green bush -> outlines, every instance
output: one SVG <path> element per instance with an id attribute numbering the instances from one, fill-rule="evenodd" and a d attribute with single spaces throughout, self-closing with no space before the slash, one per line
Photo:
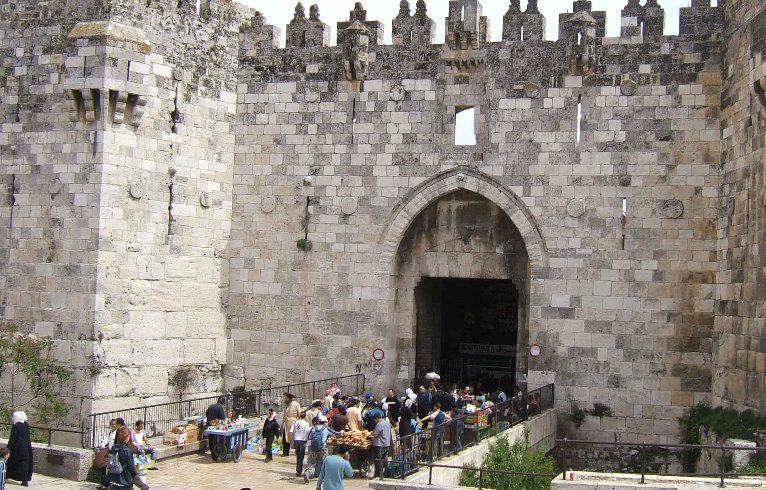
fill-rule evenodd
<path id="1" fill-rule="evenodd" d="M 481 479 L 482 488 L 505 490 L 518 489 L 535 490 L 550 489 L 554 471 L 554 461 L 541 450 L 532 451 L 528 450 L 528 434 L 524 433 L 524 438 L 511 444 L 504 438 L 499 439 L 489 447 L 489 451 L 482 462 L 482 469 L 511 471 L 513 472 L 541 474 L 545 476 L 533 476 L 517 475 L 483 472 Z M 469 467 L 461 473 L 460 486 L 477 487 L 479 480 L 479 470 Z"/>
<path id="2" fill-rule="evenodd" d="M 751 439 L 756 431 L 766 429 L 766 418 L 748 410 L 741 412 L 720 407 L 713 408 L 708 405 L 701 403 L 690 409 L 688 415 L 681 420 L 685 433 L 680 442 L 684 444 L 700 444 L 699 428 L 704 428 L 712 432 L 721 440 L 732 438 Z M 701 453 L 700 449 L 685 449 L 680 452 L 679 458 L 686 472 L 694 473 Z"/>

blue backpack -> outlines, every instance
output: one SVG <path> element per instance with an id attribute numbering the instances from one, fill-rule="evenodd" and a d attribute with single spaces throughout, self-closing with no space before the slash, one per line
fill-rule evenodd
<path id="1" fill-rule="evenodd" d="M 325 441 L 323 435 L 326 428 L 317 429 L 316 427 L 313 427 L 309 434 L 310 450 L 317 452 L 323 450 L 325 446 Z"/>

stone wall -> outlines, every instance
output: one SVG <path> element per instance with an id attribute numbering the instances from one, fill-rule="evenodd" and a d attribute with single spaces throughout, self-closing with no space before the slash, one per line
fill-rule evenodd
<path id="1" fill-rule="evenodd" d="M 75 380 L 66 392 L 75 408 L 73 419 L 97 411 L 173 399 L 184 393 L 213 393 L 221 391 L 221 366 L 226 363 L 225 290 L 227 279 L 226 257 L 230 227 L 236 86 L 235 72 L 239 30 L 247 10 L 225 1 L 204 2 L 199 16 L 193 6 L 173 1 L 139 2 L 81 2 L 3 2 L 0 44 L 3 53 L 2 176 L 2 296 L 3 318 L 56 339 L 55 354 L 75 368 Z"/>
<path id="2" fill-rule="evenodd" d="M 598 37 L 600 15 L 579 1 L 577 13 L 563 19 L 563 40 L 486 42 L 480 24 L 453 28 L 444 46 L 413 42 L 407 48 L 370 43 L 364 60 L 343 45 L 275 48 L 275 30 L 255 21 L 244 33 L 240 74 L 237 152 L 235 162 L 234 223 L 232 231 L 230 305 L 233 360 L 249 383 L 257 382 L 256 374 L 272 379 L 316 378 L 365 366 L 377 391 L 391 384 L 408 385 L 414 376 L 413 284 L 421 277 L 494 277 L 473 262 L 461 269 L 456 255 L 403 281 L 399 263 L 413 261 L 401 241 L 417 215 L 440 196 L 466 188 L 499 204 L 519 230 L 531 265 L 517 278 L 528 286 L 528 337 L 520 342 L 520 353 L 530 343 L 543 344 L 545 356 L 519 365 L 520 376 L 555 378 L 560 406 L 603 402 L 616 410 L 612 428 L 584 434 L 592 438 L 635 437 L 673 438 L 684 409 L 709 395 L 715 273 L 715 224 L 718 186 L 720 59 L 719 36 L 684 32 L 680 37 Z M 476 147 L 454 145 L 455 114 L 466 106 L 475 108 Z M 370 363 L 370 352 L 380 346 L 388 352 L 383 363 Z M 312 246 L 308 253 L 296 247 L 296 240 L 308 237 Z M 364 75 L 346 70 L 354 62 Z M 583 121 L 578 132 L 578 103 Z"/>
<path id="3" fill-rule="evenodd" d="M 504 17 L 503 42 L 488 42 L 486 14 L 476 0 L 452 0 L 445 45 L 433 45 L 434 25 L 424 1 L 401 5 L 392 46 L 382 44 L 383 25 L 357 6 L 339 26 L 337 46 L 329 46 L 330 31 L 315 8 L 296 7 L 294 20 L 286 27 L 287 48 L 279 48 L 280 31 L 260 15 L 227 0 L 204 0 L 198 9 L 188 0 L 35 2 L 0 0 L 0 96 L 0 194 L 0 306 L 3 318 L 56 340 L 56 354 L 76 368 L 76 379 L 65 393 L 78 407 L 74 415 L 244 386 L 251 388 L 363 371 L 376 392 L 413 383 L 417 316 L 414 287 L 424 277 L 509 278 L 520 290 L 519 353 L 535 342 L 544 347 L 541 358 L 519 357 L 516 376 L 532 385 L 555 381 L 559 410 L 601 402 L 615 411 L 604 426 L 560 427 L 589 439 L 675 441 L 684 409 L 710 396 L 744 406 L 746 392 L 762 392 L 760 228 L 763 220 L 760 170 L 764 141 L 764 18 L 752 0 L 715 7 L 702 0 L 682 10 L 680 35 L 664 36 L 660 5 L 625 7 L 620 38 L 605 38 L 605 15 L 581 0 L 560 17 L 560 40 L 543 41 L 544 21 L 532 1 L 523 13 L 513 1 Z M 452 199 L 456 208 L 478 206 L 492 216 L 470 236 L 432 212 Z M 455 145 L 456 119 L 468 107 L 474 110 L 475 145 Z M 424 248 L 431 240 L 460 239 L 460 245 Z M 375 348 L 386 351 L 383 360 L 371 359 Z"/>
<path id="4" fill-rule="evenodd" d="M 750 408 L 761 411 L 766 410 L 766 401 L 762 395 L 766 389 L 766 338 L 764 334 L 764 308 L 766 304 L 766 290 L 764 286 L 764 231 L 766 226 L 764 162 L 766 158 L 766 52 L 766 12 L 762 3 L 756 0 L 742 0 L 725 4 L 727 44 L 724 53 L 724 77 L 721 101 L 721 121 L 722 137 L 721 160 L 720 215 L 717 226 L 719 263 L 718 274 L 719 291 L 716 303 L 715 371 L 713 393 L 715 400 L 738 409 Z"/>

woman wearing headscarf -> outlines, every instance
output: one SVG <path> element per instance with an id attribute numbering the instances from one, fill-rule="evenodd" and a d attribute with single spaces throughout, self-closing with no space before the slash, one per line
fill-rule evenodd
<path id="1" fill-rule="evenodd" d="M 28 482 L 32 479 L 33 467 L 33 462 L 32 449 L 29 426 L 27 422 L 27 416 L 25 412 L 21 411 L 13 412 L 12 419 L 12 424 L 10 435 L 7 446 L 10 451 L 10 456 L 7 463 L 7 478 L 20 481 L 22 486 L 28 486 Z"/>

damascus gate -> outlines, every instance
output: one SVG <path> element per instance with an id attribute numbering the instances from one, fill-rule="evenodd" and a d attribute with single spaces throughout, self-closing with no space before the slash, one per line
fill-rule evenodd
<path id="1" fill-rule="evenodd" d="M 579 430 L 578 437 L 676 442 L 680 416 L 697 403 L 766 410 L 765 262 L 766 196 L 766 11 L 761 0 L 694 0 L 680 11 L 680 34 L 666 35 L 662 0 L 626 0 L 619 37 L 606 37 L 606 15 L 584 0 L 561 6 L 557 40 L 545 40 L 545 20 L 535 1 L 510 0 L 504 12 L 486 12 L 477 0 L 450 0 L 448 18 L 429 18 L 428 1 L 401 2 L 390 27 L 370 17 L 359 2 L 332 31 L 315 6 L 297 4 L 288 26 L 272 26 L 260 12 L 227 0 L 0 0 L 0 316 L 24 331 L 54 339 L 53 354 L 75 370 L 61 396 L 75 408 L 68 423 L 75 426 L 90 413 L 225 392 L 363 373 L 374 393 L 414 386 L 431 370 L 457 382 L 484 371 L 530 389 L 555 382 L 556 405 L 564 414 L 599 401 L 615 411 L 597 431 Z M 502 34 L 490 43 L 488 16 L 502 16 Z M 446 25 L 445 44 L 435 44 L 436 22 Z M 190 374 L 184 394 L 177 391 L 179 372 Z M 382 43 L 389 28 L 392 44 Z"/>

